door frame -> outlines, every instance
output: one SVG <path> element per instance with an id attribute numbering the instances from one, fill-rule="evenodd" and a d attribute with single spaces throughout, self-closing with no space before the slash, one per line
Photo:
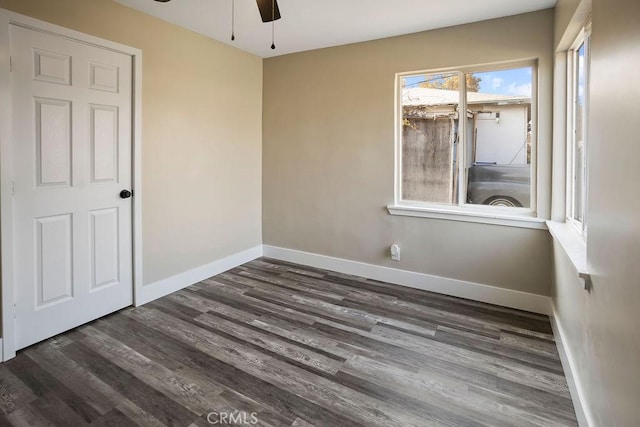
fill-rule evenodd
<path id="1" fill-rule="evenodd" d="M 72 30 L 0 8 L 0 217 L 1 317 L 1 360 L 6 361 L 16 356 L 15 340 L 14 258 L 13 181 L 12 99 L 11 90 L 10 27 L 14 25 L 47 34 L 61 37 L 93 46 L 118 52 L 132 57 L 132 171 L 132 189 L 134 193 L 132 210 L 133 296 L 134 305 L 138 305 L 143 284 L 142 257 L 142 191 L 141 168 L 142 122 L 141 118 L 142 106 L 142 50 L 124 45 Z"/>

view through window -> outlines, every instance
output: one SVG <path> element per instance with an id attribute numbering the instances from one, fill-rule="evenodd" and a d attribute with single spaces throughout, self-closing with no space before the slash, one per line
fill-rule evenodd
<path id="1" fill-rule="evenodd" d="M 572 96 L 572 137 L 570 141 L 569 178 L 568 191 L 570 198 L 568 217 L 577 224 L 580 229 L 584 230 L 584 220 L 586 181 L 585 147 L 586 143 L 586 105 L 587 101 L 586 86 L 588 58 L 588 35 L 582 34 L 576 42 L 575 48 L 572 52 L 571 63 L 573 67 L 571 88 Z"/>
<path id="2" fill-rule="evenodd" d="M 402 118 L 401 143 L 401 200 L 409 202 L 460 205 L 466 204 L 529 208 L 531 204 L 532 146 L 532 107 L 534 80 L 534 67 L 527 67 L 477 72 L 421 73 L 400 76 Z"/>

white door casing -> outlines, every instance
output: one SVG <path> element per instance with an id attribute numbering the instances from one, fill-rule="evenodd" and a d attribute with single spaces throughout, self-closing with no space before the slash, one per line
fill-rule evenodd
<path id="1" fill-rule="evenodd" d="M 0 9 L 0 22 L 6 25 L 7 34 L 0 35 L 0 48 L 11 48 L 12 73 L 0 77 L 0 91 L 4 97 L 0 111 L 0 129 L 2 164 L 2 258 L 3 360 L 12 357 L 18 349 L 133 303 L 133 262 L 135 258 L 137 286 L 141 280 L 140 257 L 139 200 L 135 200 L 136 208 L 136 249 L 132 252 L 132 199 L 120 199 L 120 190 L 138 188 L 132 181 L 132 152 L 135 153 L 135 184 L 139 184 L 139 125 L 140 98 L 140 52 L 108 42 L 106 49 L 97 46 L 101 40 L 69 31 Z M 43 26 L 47 33 L 26 28 Z M 6 190 L 14 188 L 16 194 L 9 198 Z M 65 36 L 50 34 L 61 29 Z M 132 151 L 132 138 L 137 143 Z M 10 116 L 12 126 L 6 125 Z M 132 80 L 134 65 L 136 78 Z"/>

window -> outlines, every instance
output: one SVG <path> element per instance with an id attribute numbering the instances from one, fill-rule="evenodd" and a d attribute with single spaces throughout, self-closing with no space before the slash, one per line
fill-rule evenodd
<path id="1" fill-rule="evenodd" d="M 569 132 L 568 138 L 567 173 L 567 220 L 576 226 L 581 233 L 586 233 L 586 224 L 585 220 L 586 208 L 587 170 L 586 154 L 587 132 L 588 88 L 589 60 L 589 47 L 590 33 L 588 25 L 581 32 L 568 53 L 568 108 L 569 112 L 567 116 L 569 121 L 567 128 Z"/>
<path id="2" fill-rule="evenodd" d="M 486 67 L 479 69 L 462 69 L 443 72 L 423 72 L 397 75 L 398 104 L 396 205 L 423 208 L 453 208 L 465 212 L 486 212 L 497 214 L 534 216 L 535 200 L 534 176 L 536 169 L 535 117 L 536 63 L 520 63 L 512 66 Z"/>

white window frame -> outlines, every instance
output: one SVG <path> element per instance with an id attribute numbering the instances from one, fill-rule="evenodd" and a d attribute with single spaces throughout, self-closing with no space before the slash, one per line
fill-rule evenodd
<path id="1" fill-rule="evenodd" d="M 589 106 L 590 47 L 591 24 L 589 20 L 582 29 L 567 52 L 567 129 L 566 200 L 566 206 L 565 221 L 573 226 L 582 237 L 586 239 L 587 233 L 588 156 L 588 130 L 587 121 Z M 584 192 L 582 200 L 582 221 L 575 219 L 576 202 L 574 181 L 575 171 L 575 161 L 576 125 L 575 93 L 577 86 L 576 70 L 577 72 L 576 55 L 583 42 L 585 47 L 585 101 L 583 131 L 584 169 Z"/>
<path id="2" fill-rule="evenodd" d="M 405 72 L 395 74 L 395 187 L 394 204 L 387 207 L 390 214 L 395 215 L 422 217 L 484 223 L 529 228 L 546 229 L 545 220 L 537 216 L 538 191 L 537 187 L 538 163 L 538 60 L 521 60 L 481 65 Z M 448 204 L 402 200 L 402 78 L 418 74 L 430 74 L 457 73 L 461 82 L 465 82 L 465 75 L 474 73 L 506 70 L 531 66 L 532 74 L 531 136 L 532 140 L 531 154 L 530 207 L 526 208 L 477 205 L 467 203 L 467 184 L 464 165 L 466 165 L 467 125 L 466 120 L 460 120 L 458 133 L 460 140 L 457 153 L 458 181 L 458 204 Z M 466 84 L 461 84 L 459 111 L 467 111 Z"/>

